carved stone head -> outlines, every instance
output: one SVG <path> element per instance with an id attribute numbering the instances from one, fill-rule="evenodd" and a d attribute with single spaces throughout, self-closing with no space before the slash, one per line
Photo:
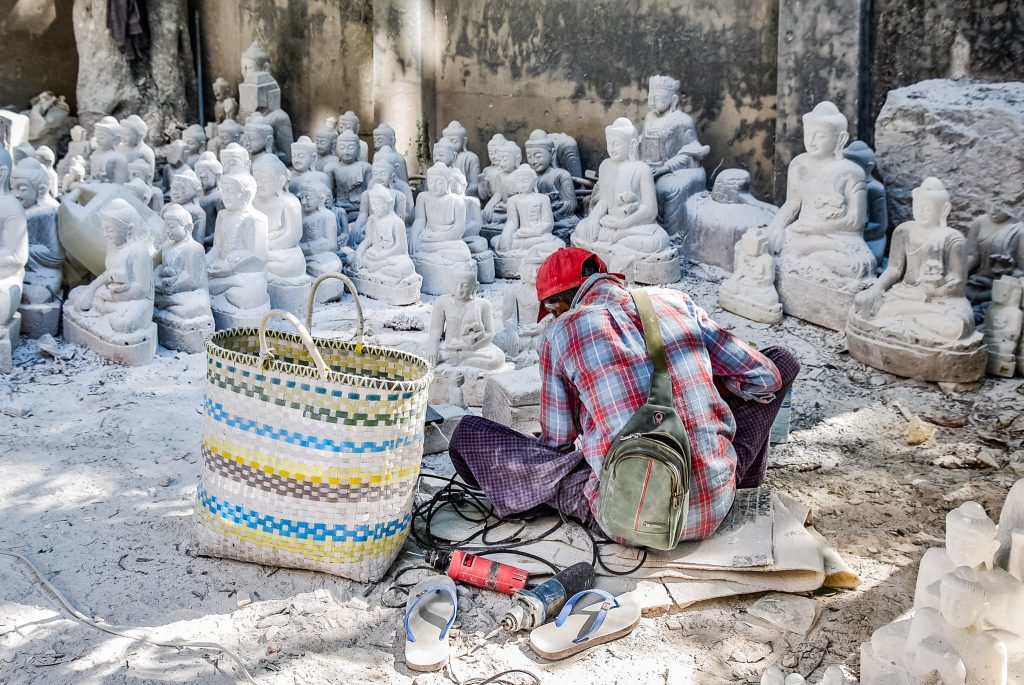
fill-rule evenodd
<path id="1" fill-rule="evenodd" d="M 946 220 L 951 209 L 950 197 L 942 182 L 933 176 L 924 180 L 921 185 L 912 190 L 912 205 L 913 217 L 918 224 L 931 227 L 946 226 Z"/>
<path id="2" fill-rule="evenodd" d="M 254 114 L 247 120 L 243 130 L 243 139 L 244 145 L 250 155 L 254 157 L 260 152 L 273 152 L 273 141 L 274 135 L 273 128 L 262 115 Z"/>
<path id="3" fill-rule="evenodd" d="M 325 126 L 315 134 L 315 139 L 316 151 L 319 156 L 324 157 L 333 154 L 338 136 L 337 131 L 330 127 Z"/>
<path id="4" fill-rule="evenodd" d="M 450 167 L 454 164 L 457 154 L 457 149 L 453 143 L 446 137 L 440 139 L 434 144 L 432 152 L 433 162 L 443 164 Z"/>
<path id="5" fill-rule="evenodd" d="M 507 173 L 513 173 L 522 163 L 522 152 L 517 144 L 512 141 L 506 141 L 501 147 L 498 160 L 498 165 L 502 172 Z"/>
<path id="6" fill-rule="evenodd" d="M 49 146 L 42 145 L 35 149 L 35 157 L 44 167 L 52 169 L 56 161 L 55 154 Z"/>
<path id="7" fill-rule="evenodd" d="M 616 162 L 623 162 L 637 159 L 637 153 L 639 145 L 639 134 L 636 128 L 629 119 L 620 116 L 610 126 L 606 127 L 607 150 L 610 158 Z"/>
<path id="8" fill-rule="evenodd" d="M 254 41 L 247 50 L 242 53 L 240 63 L 243 80 L 250 81 L 250 76 L 258 72 L 270 72 L 270 55 L 262 45 L 258 41 Z"/>
<path id="9" fill-rule="evenodd" d="M 121 121 L 122 132 L 125 144 L 130 148 L 135 147 L 143 142 L 148 131 L 148 126 L 142 118 L 133 114 Z"/>
<path id="10" fill-rule="evenodd" d="M 228 81 L 222 77 L 218 77 L 212 85 L 213 92 L 217 101 L 222 101 L 230 95 L 230 85 Z"/>
<path id="11" fill-rule="evenodd" d="M 227 210 L 237 211 L 244 210 L 250 207 L 257 188 L 255 179 L 240 167 L 236 168 L 221 176 L 218 186 L 221 192 L 224 205 Z"/>
<path id="12" fill-rule="evenodd" d="M 865 170 L 866 175 L 870 176 L 875 168 L 876 160 L 875 152 L 864 141 L 858 140 L 854 140 L 849 146 L 842 150 L 842 153 L 845 158 L 856 163 Z"/>
<path id="13" fill-rule="evenodd" d="M 453 275 L 451 296 L 452 295 L 459 301 L 467 302 L 473 298 L 477 291 L 479 285 L 477 272 L 476 268 L 468 269 L 457 269 Z"/>
<path id="14" fill-rule="evenodd" d="M 555 155 L 555 142 L 545 131 L 538 129 L 532 132 L 525 145 L 526 160 L 538 175 L 543 174 L 549 170 L 552 165 Z"/>
<path id="15" fill-rule="evenodd" d="M 537 174 L 530 165 L 522 164 L 515 170 L 515 177 L 516 187 L 519 194 L 528 194 L 536 191 L 537 183 Z"/>
<path id="16" fill-rule="evenodd" d="M 430 194 L 439 197 L 449 192 L 450 186 L 450 181 L 449 168 L 441 163 L 436 163 L 427 170 L 427 187 Z"/>
<path id="17" fill-rule="evenodd" d="M 380 150 L 385 147 L 396 148 L 396 133 L 394 129 L 386 123 L 382 123 L 373 130 L 373 141 L 375 150 Z"/>
<path id="18" fill-rule="evenodd" d="M 26 210 L 35 206 L 47 196 L 49 185 L 49 178 L 44 167 L 35 158 L 27 158 L 18 161 L 10 175 L 10 186 L 13 194 Z"/>
<path id="19" fill-rule="evenodd" d="M 195 166 L 195 171 L 205 192 L 209 192 L 216 187 L 220 177 L 223 173 L 223 167 L 212 151 L 205 151 L 200 157 Z"/>
<path id="20" fill-rule="evenodd" d="M 167 237 L 169 243 L 178 243 L 184 240 L 191 235 L 191 231 L 193 227 L 191 214 L 180 205 L 171 203 L 164 206 L 161 213 L 163 220 Z"/>
<path id="21" fill-rule="evenodd" d="M 217 133 L 218 139 L 222 148 L 234 143 L 240 143 L 242 132 L 241 126 L 234 119 L 228 118 L 217 125 Z"/>
<path id="22" fill-rule="evenodd" d="M 198 155 L 206 148 L 206 137 L 204 128 L 196 123 L 186 128 L 182 134 L 182 139 L 186 145 L 186 149 L 189 155 Z"/>
<path id="23" fill-rule="evenodd" d="M 202 191 L 202 185 L 196 173 L 191 169 L 186 169 L 177 173 L 172 177 L 170 187 L 170 195 L 172 202 L 180 204 L 187 204 L 193 201 Z"/>
<path id="24" fill-rule="evenodd" d="M 350 131 L 358 136 L 361 126 L 359 117 L 352 111 L 347 111 L 338 118 L 338 129 L 339 133 L 346 131 Z"/>
<path id="25" fill-rule="evenodd" d="M 383 185 L 376 185 L 368 191 L 368 198 L 372 215 L 381 218 L 391 213 L 394 207 L 395 199 L 392 193 Z"/>
<path id="26" fill-rule="evenodd" d="M 128 202 L 120 198 L 116 198 L 100 211 L 100 220 L 108 245 L 120 246 L 132 239 L 132 233 L 141 221 L 138 213 Z"/>
<path id="27" fill-rule="evenodd" d="M 457 195 L 464 196 L 468 186 L 468 182 L 464 173 L 459 168 L 452 168 L 450 171 L 450 186 L 453 193 Z"/>
<path id="28" fill-rule="evenodd" d="M 649 109 L 656 114 L 661 115 L 673 110 L 679 105 L 680 82 L 670 77 L 661 75 L 651 76 L 649 82 L 648 105 Z"/>
<path id="29" fill-rule="evenodd" d="M 725 169 L 719 173 L 715 180 L 711 196 L 714 202 L 725 204 L 741 204 L 743 195 L 749 191 L 751 181 L 749 172 L 742 169 Z"/>
<path id="30" fill-rule="evenodd" d="M 943 619 L 954 628 L 965 629 L 975 626 L 979 622 L 987 600 L 987 594 L 974 569 L 967 566 L 960 566 L 940 579 L 940 608 Z"/>
<path id="31" fill-rule="evenodd" d="M 453 146 L 457 153 L 465 150 L 466 146 L 467 131 L 463 125 L 457 121 L 452 121 L 448 126 L 443 129 L 442 134 Z"/>
<path id="32" fill-rule="evenodd" d="M 291 145 L 291 153 L 292 165 L 295 171 L 301 173 L 307 171 L 312 167 L 316 154 L 316 144 L 307 136 L 301 136 L 298 140 Z"/>
<path id="33" fill-rule="evenodd" d="M 507 141 L 504 135 L 498 133 L 491 138 L 487 145 L 488 156 L 491 166 L 498 166 L 498 157 L 503 146 Z"/>
<path id="34" fill-rule="evenodd" d="M 311 214 L 325 206 L 327 196 L 329 192 L 323 181 L 319 179 L 314 175 L 305 175 L 300 181 L 297 190 L 297 195 L 304 214 Z"/>
<path id="35" fill-rule="evenodd" d="M 359 139 L 356 133 L 350 129 L 346 129 L 338 136 L 336 144 L 336 154 L 341 162 L 347 164 L 351 164 L 358 161 L 360 152 Z"/>
<path id="36" fill-rule="evenodd" d="M 385 155 L 378 155 L 373 162 L 371 174 L 373 182 L 378 185 L 390 188 L 395 176 L 395 169 Z"/>
<path id="37" fill-rule="evenodd" d="M 254 161 L 252 165 L 252 175 L 256 178 L 257 190 L 257 198 L 268 199 L 276 196 L 283 192 L 288 180 L 288 170 L 282 161 L 274 155 L 263 155 Z"/>
<path id="38" fill-rule="evenodd" d="M 122 126 L 113 116 L 105 116 L 95 125 L 94 134 L 98 150 L 105 151 L 113 150 L 120 142 L 122 138 Z"/>
<path id="39" fill-rule="evenodd" d="M 980 566 L 992 567 L 994 556 L 999 546 L 996 525 L 978 502 L 969 501 L 950 511 L 946 517 L 946 529 L 945 540 L 947 553 L 955 565 L 976 568 Z"/>
<path id="40" fill-rule="evenodd" d="M 148 186 L 153 184 L 154 170 L 146 159 L 139 157 L 128 164 L 128 173 L 129 179 L 138 179 Z"/>
<path id="41" fill-rule="evenodd" d="M 849 138 L 847 130 L 848 123 L 847 119 L 832 102 L 824 101 L 815 106 L 812 111 L 803 115 L 803 134 L 805 149 L 812 157 L 821 159 L 832 158 L 838 159 L 842 158 L 842 150 Z"/>
<path id="42" fill-rule="evenodd" d="M 247 175 L 251 167 L 251 159 L 247 150 L 237 143 L 232 143 L 224 147 L 220 152 L 220 161 L 226 174 L 231 174 L 237 166 Z"/>

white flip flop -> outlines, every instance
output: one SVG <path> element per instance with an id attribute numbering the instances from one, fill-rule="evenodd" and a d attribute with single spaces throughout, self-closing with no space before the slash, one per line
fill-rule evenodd
<path id="1" fill-rule="evenodd" d="M 457 614 L 458 602 L 454 580 L 446 576 L 435 575 L 427 578 L 411 588 L 406 606 L 405 621 L 406 642 L 405 647 L 405 660 L 409 669 L 420 672 L 439 671 L 447 662 L 450 654 L 449 633 Z"/>
<path id="2" fill-rule="evenodd" d="M 641 607 L 629 592 L 616 597 L 603 590 L 589 589 L 578 593 L 568 600 L 554 622 L 543 625 L 533 630 L 530 636 L 531 648 L 537 655 L 549 660 L 559 660 L 593 647 L 624 637 L 636 628 L 641 618 Z M 595 595 L 603 599 L 603 603 L 593 603 L 577 613 L 573 612 L 578 601 L 586 595 Z"/>

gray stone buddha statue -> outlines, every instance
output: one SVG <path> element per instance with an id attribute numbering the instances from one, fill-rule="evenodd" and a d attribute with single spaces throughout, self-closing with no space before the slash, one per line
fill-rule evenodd
<path id="1" fill-rule="evenodd" d="M 206 215 L 206 239 L 203 244 L 204 248 L 209 249 L 212 245 L 217 213 L 223 208 L 223 204 L 218 186 L 219 180 L 224 171 L 223 167 L 212 152 L 207 151 L 202 154 L 196 164 L 195 171 L 202 187 L 202 194 L 196 199 Z"/>
<path id="2" fill-rule="evenodd" d="M 867 200 L 867 219 L 864 232 L 864 239 L 879 265 L 883 265 L 884 255 L 888 240 L 888 213 L 887 196 L 885 186 L 874 174 L 876 163 L 875 153 L 864 141 L 856 140 L 843 150 L 844 157 L 862 167 L 865 173 Z"/>
<path id="3" fill-rule="evenodd" d="M 337 132 L 333 127 L 326 126 L 317 132 L 314 138 L 316 149 L 316 155 L 313 166 L 318 171 L 330 173 L 331 168 L 339 163 L 338 156 L 334 153 L 338 136 Z"/>
<path id="4" fill-rule="evenodd" d="M 207 142 L 206 133 L 202 126 L 194 124 L 186 128 L 182 133 L 182 140 L 185 144 L 186 162 L 190 168 L 194 168 L 202 152 L 206 150 Z"/>
<path id="5" fill-rule="evenodd" d="M 42 166 L 33 159 L 22 160 L 12 170 L 3 152 L 0 156 L 0 196 L 3 200 L 4 213 L 13 227 L 25 221 L 28 243 L 28 251 L 21 293 L 21 336 L 37 338 L 45 334 L 56 335 L 60 325 L 62 294 L 62 269 L 65 255 L 58 236 L 58 212 L 46 189 L 48 180 Z M 13 200 L 20 203 L 20 211 L 15 213 L 10 205 Z"/>
<path id="6" fill-rule="evenodd" d="M 122 137 L 122 126 L 114 117 L 106 116 L 96 123 L 94 130 L 95 149 L 90 157 L 90 173 L 92 180 L 103 182 L 124 183 L 128 181 L 127 168 L 128 160 L 123 151 L 119 148 Z"/>
<path id="7" fill-rule="evenodd" d="M 359 118 L 353 111 L 346 111 L 337 119 L 337 128 L 339 136 L 347 131 L 355 135 L 358 142 L 358 160 L 365 162 L 369 162 L 368 144 L 359 138 L 361 127 L 361 123 Z"/>
<path id="8" fill-rule="evenodd" d="M 405 158 L 397 152 L 397 139 L 395 130 L 386 123 L 381 123 L 373 132 L 373 140 L 375 152 L 373 160 L 375 163 L 379 154 L 391 162 L 395 169 L 396 177 L 406 184 L 410 183 L 407 165 Z"/>
<path id="9" fill-rule="evenodd" d="M 212 91 L 214 95 L 215 102 L 214 104 L 215 122 L 219 124 L 224 121 L 227 117 L 225 106 L 225 102 L 231 95 L 231 87 L 229 82 L 222 77 L 217 77 L 212 85 Z"/>
<path id="10" fill-rule="evenodd" d="M 498 159 L 499 167 L 490 184 L 491 196 L 482 211 L 485 227 L 496 233 L 500 231 L 506 219 L 508 199 L 514 195 L 517 189 L 517 184 L 514 176 L 515 172 L 522 163 L 523 157 L 522 152 L 517 144 L 509 140 L 502 144 L 498 153 Z"/>
<path id="11" fill-rule="evenodd" d="M 533 252 L 545 257 L 565 246 L 564 242 L 552 234 L 554 222 L 549 195 L 537 191 L 537 173 L 528 165 L 524 164 L 514 173 L 518 191 L 507 201 L 507 217 L 502 233 L 491 240 L 491 246 L 496 255 L 497 276 L 504 278 L 519 278 L 522 261 L 527 254 Z"/>
<path id="12" fill-rule="evenodd" d="M 975 320 L 980 323 L 990 302 L 993 282 L 1002 276 L 1024 276 L 1024 222 L 1013 219 L 999 203 L 991 202 L 986 213 L 972 220 L 967 233 L 967 260 L 968 278 L 966 292 L 975 312 Z"/>
<path id="13" fill-rule="evenodd" d="M 359 292 L 394 305 L 406 305 L 415 303 L 419 298 L 422 279 L 409 255 L 405 222 L 394 211 L 395 195 L 383 184 L 376 184 L 366 193 L 369 206 L 369 216 L 365 225 L 365 236 L 353 256 L 350 271 L 354 278 Z"/>
<path id="14" fill-rule="evenodd" d="M 302 236 L 299 245 L 306 262 L 306 273 L 314 280 L 324 274 L 341 272 L 343 267 L 342 259 L 339 255 L 341 239 L 347 244 L 347 235 L 339 236 L 338 225 L 335 215 L 327 206 L 330 196 L 328 182 L 323 178 L 321 172 L 314 172 L 321 175 L 305 174 L 298 179 L 297 185 L 293 186 L 295 179 L 290 182 L 289 187 L 294 188 L 302 210 Z M 323 303 L 338 299 L 341 295 L 343 285 L 339 282 L 323 282 L 316 292 L 316 303 Z"/>
<path id="15" fill-rule="evenodd" d="M 544 131 L 539 129 L 532 132 L 525 144 L 526 160 L 538 176 L 537 183 L 538 191 L 549 197 L 554 221 L 554 235 L 566 241 L 580 219 L 576 214 L 577 202 L 573 180 L 570 172 L 555 165 L 556 151 L 555 141 Z"/>
<path id="16" fill-rule="evenodd" d="M 242 143 L 248 152 L 253 163 L 263 156 L 274 154 L 274 130 L 265 117 L 257 113 L 252 115 L 247 119 L 243 129 Z"/>
<path id="17" fill-rule="evenodd" d="M 339 162 L 330 169 L 333 180 L 334 203 L 336 208 L 344 210 L 349 224 L 354 223 L 358 215 L 361 194 L 368 189 L 372 173 L 372 166 L 359 158 L 359 139 L 353 131 L 346 130 L 337 138 L 336 149 Z"/>
<path id="18" fill-rule="evenodd" d="M 265 155 L 254 161 L 252 172 L 258 186 L 253 204 L 255 209 L 265 215 L 268 221 L 268 256 L 266 268 L 269 294 L 271 306 L 304 316 L 311 281 L 306 269 L 305 257 L 299 245 L 302 240 L 303 232 L 302 208 L 298 199 L 287 191 L 288 170 L 276 156 Z"/>
<path id="19" fill-rule="evenodd" d="M 487 145 L 489 165 L 482 170 L 480 175 L 478 187 L 478 195 L 482 206 L 485 206 L 494 193 L 495 180 L 500 170 L 499 160 L 503 146 L 507 141 L 504 135 L 498 133 L 491 138 Z"/>
<path id="20" fill-rule="evenodd" d="M 142 118 L 134 114 L 120 121 L 122 138 L 121 142 L 122 150 L 128 163 L 141 159 L 145 160 L 149 166 L 149 184 L 155 176 L 155 151 L 144 141 L 148 131 L 148 126 Z"/>
<path id="21" fill-rule="evenodd" d="M 194 171 L 189 168 L 176 174 L 171 180 L 170 201 L 181 206 L 192 216 L 192 224 L 191 233 L 194 240 L 200 245 L 204 245 L 208 242 L 212 245 L 212 235 L 208 235 L 206 220 L 206 213 L 199 204 L 198 199 L 203 191 L 202 184 Z"/>
<path id="22" fill-rule="evenodd" d="M 429 294 L 441 295 L 451 290 L 452 273 L 459 270 L 471 270 L 476 273 L 476 264 L 464 239 L 466 220 L 466 204 L 451 190 L 450 179 L 451 169 L 440 164 L 436 164 L 427 171 L 427 192 L 421 192 L 416 199 L 415 219 L 410 230 L 412 238 L 411 252 L 417 270 L 423 277 L 423 291 Z"/>
<path id="23" fill-rule="evenodd" d="M 467 132 L 464 126 L 458 121 L 453 121 L 443 129 L 442 134 L 452 145 L 456 151 L 456 155 L 453 166 L 459 169 L 467 179 L 468 184 L 466 192 L 467 196 L 477 196 L 480 170 L 481 170 L 479 157 L 467 148 Z"/>

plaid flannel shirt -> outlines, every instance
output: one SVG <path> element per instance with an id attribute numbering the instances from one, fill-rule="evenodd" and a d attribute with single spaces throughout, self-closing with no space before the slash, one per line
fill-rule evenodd
<path id="1" fill-rule="evenodd" d="M 596 517 L 599 495 L 599 476 L 604 455 L 623 426 L 646 401 L 653 369 L 648 357 L 639 315 L 628 290 L 611 274 L 595 274 L 584 283 L 570 309 L 547 328 L 541 346 L 541 443 L 556 449 L 569 449 L 580 437 L 584 457 L 593 470 L 583 492 Z M 717 376 L 729 391 L 747 400 L 770 402 L 782 384 L 780 373 L 770 360 L 718 325 L 684 293 L 659 288 L 650 292 L 668 356 L 676 408 L 690 436 L 692 469 L 688 516 L 681 539 L 702 539 L 712 535 L 727 513 L 735 496 L 736 455 L 731 444 L 736 428 L 734 416 L 714 384 Z"/>

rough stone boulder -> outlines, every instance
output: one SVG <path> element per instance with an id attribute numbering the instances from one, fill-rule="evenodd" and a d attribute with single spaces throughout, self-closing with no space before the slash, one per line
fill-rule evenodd
<path id="1" fill-rule="evenodd" d="M 876 123 L 875 138 L 878 166 L 887 187 L 891 222 L 895 225 L 911 218 L 911 191 L 930 175 L 940 178 L 950 192 L 953 206 L 949 224 L 964 231 L 970 219 L 984 212 L 988 200 L 999 200 L 1014 217 L 1024 214 L 1024 82 L 989 83 L 935 79 L 890 91 Z"/>

